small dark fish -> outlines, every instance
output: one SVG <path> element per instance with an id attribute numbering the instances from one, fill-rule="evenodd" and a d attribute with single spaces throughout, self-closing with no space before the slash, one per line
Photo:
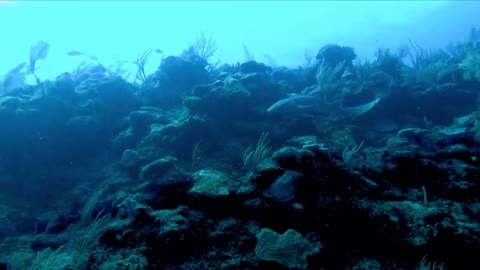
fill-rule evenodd
<path id="1" fill-rule="evenodd" d="M 155 49 L 157 50 L 154 50 L 154 52 L 159 54 L 163 54 L 163 51 L 159 49 Z"/>
<path id="2" fill-rule="evenodd" d="M 67 55 L 70 56 L 77 56 L 82 55 L 85 53 L 75 50 L 74 50 L 67 52 Z"/>

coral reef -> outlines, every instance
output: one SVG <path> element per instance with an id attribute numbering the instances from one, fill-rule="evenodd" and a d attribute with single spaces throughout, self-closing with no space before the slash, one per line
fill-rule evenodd
<path id="1" fill-rule="evenodd" d="M 100 65 L 85 67 L 33 85 L 2 83 L 9 88 L 0 97 L 0 120 L 2 127 L 0 146 L 0 269 L 221 269 L 444 269 L 475 269 L 480 267 L 477 253 L 480 249 L 479 186 L 480 171 L 479 42 L 469 40 L 448 51 L 431 52 L 412 44 L 411 65 L 405 63 L 405 54 L 396 54 L 386 49 L 379 49 L 375 60 L 364 62 L 355 61 L 355 48 L 331 44 L 321 48 L 313 65 L 298 68 L 272 67 L 253 61 L 232 65 L 212 66 L 193 47 L 178 56 L 166 56 L 154 74 L 139 73 L 140 83 L 131 83 Z M 292 95 L 302 95 L 323 99 L 322 105 L 340 107 L 327 110 L 305 110 L 309 105 L 292 103 L 292 110 L 272 113 L 267 110 L 273 104 Z M 354 117 L 342 117 L 340 111 L 372 102 L 371 106 Z M 19 73 L 15 68 L 9 78 Z"/>

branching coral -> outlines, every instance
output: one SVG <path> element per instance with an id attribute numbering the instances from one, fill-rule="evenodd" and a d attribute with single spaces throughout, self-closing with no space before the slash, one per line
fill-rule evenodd
<path id="1" fill-rule="evenodd" d="M 206 60 L 207 60 L 213 56 L 218 48 L 215 40 L 212 35 L 206 35 L 205 33 L 201 32 L 200 32 L 198 36 L 197 35 L 191 43 L 191 46 L 194 52 L 201 57 Z"/>

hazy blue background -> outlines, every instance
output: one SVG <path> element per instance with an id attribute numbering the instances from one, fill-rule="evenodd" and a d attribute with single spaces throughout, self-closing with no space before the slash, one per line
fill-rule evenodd
<path id="1" fill-rule="evenodd" d="M 131 68 L 138 53 L 146 49 L 159 48 L 167 55 L 179 54 L 200 31 L 213 34 L 219 47 L 216 56 L 224 62 L 244 61 L 242 44 L 246 45 L 257 61 L 266 61 L 265 55 L 271 56 L 277 65 L 295 66 L 303 64 L 305 49 L 316 51 L 322 46 L 328 43 L 353 46 L 360 57 L 371 57 L 378 46 L 395 48 L 408 43 L 409 38 L 425 47 L 444 47 L 450 42 L 466 38 L 471 26 L 479 26 L 480 3 L 473 1 L 357 1 L 353 2 L 345 1 L 330 2 L 326 1 L 180 1 L 171 2 L 161 1 L 105 1 L 0 1 L 0 74 L 3 74 L 20 62 L 28 61 L 29 47 L 41 39 L 51 44 L 48 59 L 39 61 L 37 75 L 43 79 L 53 78 L 60 73 L 73 70 L 83 58 L 94 55 L 106 66 L 117 61 L 128 60 Z M 64 55 L 71 50 L 85 51 L 87 56 L 73 57 Z M 159 60 L 153 58 L 148 71 L 152 71 L 158 66 Z"/>

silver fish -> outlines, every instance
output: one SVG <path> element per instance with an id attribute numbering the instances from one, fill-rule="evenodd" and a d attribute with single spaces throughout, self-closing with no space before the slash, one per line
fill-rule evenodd
<path id="1" fill-rule="evenodd" d="M 305 95 L 297 95 L 289 97 L 280 100 L 271 105 L 266 111 L 270 113 L 276 112 L 279 113 L 284 113 L 291 112 L 289 113 L 307 112 L 328 115 L 332 114 L 343 117 L 355 117 L 361 115 L 374 107 L 378 103 L 380 99 L 378 98 L 370 102 L 358 106 L 348 107 L 343 107 L 340 102 L 335 102 L 329 103 L 320 97 Z"/>
<path id="2" fill-rule="evenodd" d="M 70 51 L 66 53 L 68 56 L 76 56 L 83 55 L 84 53 L 80 51 L 74 50 Z"/>
<path id="3" fill-rule="evenodd" d="M 271 105 L 267 110 L 267 112 L 276 112 L 280 111 L 284 112 L 289 111 L 297 111 L 300 109 L 308 108 L 312 108 L 316 106 L 319 101 L 319 99 L 315 97 L 311 96 L 303 95 L 294 95 L 296 96 L 291 96 L 280 100 Z"/>

